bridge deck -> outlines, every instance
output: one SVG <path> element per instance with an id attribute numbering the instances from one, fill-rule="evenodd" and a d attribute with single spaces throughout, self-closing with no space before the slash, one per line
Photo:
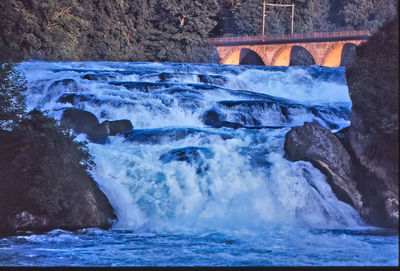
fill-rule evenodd
<path id="1" fill-rule="evenodd" d="M 305 42 L 322 42 L 326 41 L 347 40 L 361 40 L 366 39 L 371 36 L 374 32 L 370 30 L 363 30 L 359 31 L 354 31 L 332 32 L 328 32 L 305 34 L 283 34 L 279 35 L 259 36 L 248 36 L 230 37 L 226 37 L 210 38 L 209 40 L 217 45 L 221 46 L 247 44 L 277 44 Z"/>

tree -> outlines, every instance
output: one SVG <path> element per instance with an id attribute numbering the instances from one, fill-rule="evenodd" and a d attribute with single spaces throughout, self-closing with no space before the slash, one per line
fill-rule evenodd
<path id="1" fill-rule="evenodd" d="M 213 53 L 212 45 L 207 39 L 210 32 L 216 25 L 216 20 L 214 17 L 218 10 L 219 6 L 216 0 L 197 1 L 179 0 L 172 1 L 162 0 L 157 2 L 149 0 L 147 4 L 151 11 L 147 20 L 148 23 L 138 29 L 138 35 L 142 38 L 138 45 L 143 44 L 143 48 L 146 48 L 145 52 L 147 60 L 154 61 L 193 62 L 205 62 L 216 61 L 216 53 Z"/>
<path id="2" fill-rule="evenodd" d="M 332 29 L 332 25 L 328 20 L 330 5 L 328 0 L 283 0 L 278 3 L 285 4 L 295 4 L 294 15 L 294 33 L 304 33 L 326 31 Z M 263 0 L 243 0 L 237 2 L 233 9 L 233 16 L 235 24 L 236 35 L 260 35 L 262 32 L 262 24 L 263 4 Z M 266 5 L 265 30 L 265 34 L 283 34 L 291 32 L 291 7 L 280 7 L 270 6 Z"/>
<path id="3" fill-rule="evenodd" d="M 357 30 L 364 29 L 376 29 L 385 21 L 392 18 L 396 15 L 397 9 L 397 0 L 349 0 L 343 9 L 344 19 L 345 23 L 352 28 Z"/>
<path id="4" fill-rule="evenodd" d="M 19 122 L 24 116 L 26 107 L 25 106 L 23 93 L 26 89 L 25 84 L 25 80 L 19 72 L 15 70 L 15 65 L 6 63 L 0 65 L 0 129 L 12 129 L 17 126 Z"/>
<path id="5" fill-rule="evenodd" d="M 62 60 L 78 60 L 81 56 L 83 34 L 89 23 L 85 18 L 84 13 L 84 6 L 77 0 L 44 1 L 32 0 L 11 0 L 0 2 L 0 22 L 2 26 L 0 30 L 0 35 L 1 59 L 17 61 L 28 58 L 36 58 Z"/>

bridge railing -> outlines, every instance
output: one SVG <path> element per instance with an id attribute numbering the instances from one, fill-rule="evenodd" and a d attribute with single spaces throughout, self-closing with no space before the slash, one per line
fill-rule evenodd
<path id="1" fill-rule="evenodd" d="M 357 31 L 353 31 L 331 32 L 323 32 L 307 34 L 280 34 L 276 35 L 254 36 L 246 36 L 228 37 L 224 37 L 210 38 L 209 40 L 214 43 L 219 44 L 243 43 L 260 42 L 273 42 L 303 40 L 326 39 L 332 38 L 337 39 L 344 38 L 359 38 L 363 39 L 372 35 L 375 31 L 367 30 L 361 30 Z"/>

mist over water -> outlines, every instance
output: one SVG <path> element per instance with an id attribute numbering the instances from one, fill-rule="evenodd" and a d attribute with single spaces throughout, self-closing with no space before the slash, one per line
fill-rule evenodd
<path id="1" fill-rule="evenodd" d="M 292 162 L 286 159 L 283 148 L 285 134 L 293 127 L 314 120 L 334 132 L 350 125 L 351 105 L 343 68 L 230 66 L 209 64 L 84 62 L 80 63 L 27 61 L 18 66 L 28 79 L 27 104 L 29 110 L 38 107 L 56 119 L 60 119 L 63 108 L 73 107 L 92 112 L 100 121 L 126 119 L 132 122 L 134 129 L 123 136 L 109 136 L 106 144 L 87 143 L 96 164 L 91 173 L 112 204 L 119 219 L 110 231 L 86 230 L 75 233 L 56 231 L 43 235 L 0 239 L 0 250 L 5 251 L 6 246 L 12 251 L 19 249 L 15 261 L 6 261 L 0 255 L 0 263 L 42 264 L 45 259 L 53 265 L 69 265 L 77 262 L 84 265 L 243 265 L 397 265 L 397 236 L 383 233 L 365 224 L 353 208 L 335 197 L 324 175 L 306 161 Z M 60 243 L 64 248 L 53 253 L 44 253 L 43 248 L 59 249 Z M 75 94 L 67 103 L 61 102 L 60 97 Z M 25 260 L 26 253 L 32 253 L 35 260 Z M 86 135 L 80 134 L 76 140 L 86 141 Z M 104 259 L 102 250 L 110 255 Z M 77 252 L 85 251 L 85 257 Z"/>

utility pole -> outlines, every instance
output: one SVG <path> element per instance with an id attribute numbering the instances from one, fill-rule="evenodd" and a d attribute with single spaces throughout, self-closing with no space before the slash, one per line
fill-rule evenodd
<path id="1" fill-rule="evenodd" d="M 265 34 L 265 16 L 266 16 L 265 14 L 266 4 L 265 0 L 263 2 L 263 21 L 262 32 L 262 36 L 266 35 Z"/>
<path id="2" fill-rule="evenodd" d="M 292 7 L 291 22 L 291 33 L 293 36 L 294 26 L 294 3 L 292 3 Z"/>
<path id="3" fill-rule="evenodd" d="M 294 3 L 290 4 L 282 4 L 270 3 L 266 3 L 265 0 L 264 0 L 263 5 L 263 27 L 262 32 L 264 37 L 265 29 L 265 6 L 268 5 L 266 6 L 284 7 L 291 7 L 291 34 L 293 34 L 294 28 L 294 9 L 295 5 Z"/>

